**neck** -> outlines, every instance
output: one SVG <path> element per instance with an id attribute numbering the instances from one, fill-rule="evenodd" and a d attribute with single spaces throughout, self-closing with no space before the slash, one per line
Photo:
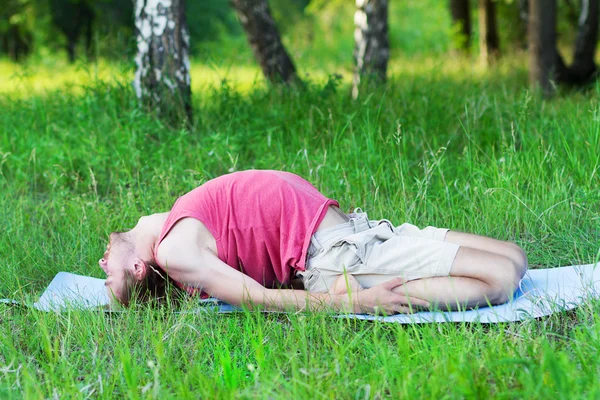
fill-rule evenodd
<path id="1" fill-rule="evenodd" d="M 154 247 L 160 235 L 169 213 L 164 213 L 154 214 L 140 218 L 136 226 L 132 230 L 135 236 L 135 245 L 137 256 L 144 260 L 148 260 L 154 257 Z"/>

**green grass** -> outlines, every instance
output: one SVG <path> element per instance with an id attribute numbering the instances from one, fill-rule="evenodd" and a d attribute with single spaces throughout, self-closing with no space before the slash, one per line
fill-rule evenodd
<path id="1" fill-rule="evenodd" d="M 284 169 L 303 175 L 329 196 L 339 199 L 345 211 L 360 206 L 373 216 L 425 226 L 434 225 L 515 241 L 527 251 L 532 268 L 596 262 L 600 257 L 600 112 L 598 87 L 545 101 L 526 91 L 526 72 L 518 58 L 487 72 L 456 60 L 405 60 L 392 64 L 393 78 L 388 86 L 354 101 L 349 98 L 347 70 L 341 83 L 325 79 L 333 70 L 320 70 L 304 92 L 266 89 L 255 68 L 237 67 L 244 72 L 221 85 L 219 80 L 202 75 L 209 67 L 194 65 L 194 98 L 195 126 L 191 131 L 167 127 L 139 110 L 126 78 L 116 79 L 122 68 L 111 65 L 87 68 L 72 86 L 78 72 L 65 67 L 44 78 L 44 67 L 31 66 L 29 76 L 2 82 L 0 102 L 0 257 L 2 268 L 0 297 L 30 299 L 39 294 L 59 270 L 102 277 L 98 264 L 109 231 L 130 228 L 141 214 L 168 210 L 175 198 L 206 180 L 231 171 L 252 168 Z M 59 315 L 0 305 L 0 398 L 120 398 L 381 398 L 385 397 L 454 398 L 599 398 L 600 303 L 592 301 L 573 311 L 534 321 L 500 325 L 458 324 L 411 326 L 333 319 L 325 314 L 175 314 L 169 309 L 134 308 L 118 314 L 70 312 Z M 3 63 L 3 79 L 23 70 Z M 220 79 L 226 75 L 226 68 L 211 68 Z"/>

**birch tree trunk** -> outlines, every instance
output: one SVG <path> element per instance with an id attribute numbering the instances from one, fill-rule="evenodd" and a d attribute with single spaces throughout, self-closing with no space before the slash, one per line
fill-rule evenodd
<path id="1" fill-rule="evenodd" d="M 530 84 L 534 87 L 539 87 L 545 95 L 550 95 L 554 91 L 552 82 L 555 78 L 556 68 L 556 64 L 559 57 L 556 47 L 556 30 L 557 4 L 556 0 L 529 0 L 529 21 L 528 25 L 529 47 L 529 74 Z"/>
<path id="2" fill-rule="evenodd" d="M 569 69 L 575 83 L 584 83 L 593 78 L 596 73 L 597 68 L 594 58 L 598 39 L 599 19 L 599 11 L 600 0 L 582 0 L 582 8 L 579 20 L 579 30 L 576 42 L 574 54 L 573 63 Z"/>
<path id="3" fill-rule="evenodd" d="M 355 31 L 354 35 L 355 41 L 354 57 L 356 66 L 353 81 L 353 87 L 352 94 L 353 98 L 357 98 L 361 81 L 367 81 L 382 82 L 386 81 L 387 66 L 389 55 L 388 22 L 388 0 L 356 0 L 357 9 L 355 13 Z"/>
<path id="4" fill-rule="evenodd" d="M 135 0 L 135 22 L 137 34 L 137 54 L 135 60 L 137 67 L 134 82 L 134 88 L 137 96 L 143 106 L 155 113 L 161 118 L 174 124 L 191 123 L 192 117 L 189 63 L 189 35 L 185 15 L 185 5 L 184 0 Z"/>
<path id="5" fill-rule="evenodd" d="M 469 0 L 450 0 L 449 4 L 453 27 L 457 27 L 457 33 L 459 34 L 458 43 L 454 43 L 458 49 L 466 53 L 470 53 L 471 37 L 471 21 Z"/>
<path id="6" fill-rule="evenodd" d="M 240 21 L 244 29 L 255 56 L 260 65 L 264 75 L 272 83 L 299 83 L 295 67 L 283 44 L 275 22 L 272 16 L 266 0 L 230 0 L 231 5 L 235 10 Z"/>
<path id="7" fill-rule="evenodd" d="M 498 58 L 500 49 L 499 46 L 499 39 L 497 29 L 496 7 L 494 0 L 479 0 L 478 14 L 479 24 L 479 36 L 480 58 L 482 64 L 487 65 L 491 64 L 494 60 Z"/>

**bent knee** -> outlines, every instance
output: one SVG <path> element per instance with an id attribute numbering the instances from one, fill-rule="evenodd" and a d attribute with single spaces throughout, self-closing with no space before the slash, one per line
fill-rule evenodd
<path id="1" fill-rule="evenodd" d="M 507 302 L 518 288 L 521 280 L 527 268 L 527 262 L 523 251 L 524 261 L 519 262 L 514 260 L 513 258 L 505 257 L 500 258 L 490 280 L 487 282 L 490 286 L 490 301 L 494 304 L 499 304 Z"/>
<path id="2" fill-rule="evenodd" d="M 527 270 L 528 266 L 528 261 L 527 256 L 525 252 L 521 247 L 514 243 L 509 243 L 510 254 L 509 257 L 514 262 L 516 271 L 519 276 L 518 280 L 522 278 Z"/>

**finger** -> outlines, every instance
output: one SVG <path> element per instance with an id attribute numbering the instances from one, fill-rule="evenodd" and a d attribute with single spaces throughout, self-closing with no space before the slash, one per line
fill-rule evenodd
<path id="1" fill-rule="evenodd" d="M 400 293 L 396 293 L 396 296 L 392 300 L 395 304 L 405 306 L 428 307 L 431 305 L 427 300 L 412 296 L 410 296 Z"/>
<path id="2" fill-rule="evenodd" d="M 388 316 L 393 315 L 399 313 L 399 311 L 397 311 L 397 308 L 401 308 L 403 306 L 392 306 L 388 307 L 378 306 L 374 306 L 372 312 L 374 315 L 381 316 Z"/>
<path id="3" fill-rule="evenodd" d="M 412 314 L 416 311 L 414 309 L 410 307 L 400 306 L 398 307 L 396 307 L 395 312 L 397 314 Z"/>
<path id="4" fill-rule="evenodd" d="M 423 299 L 410 296 L 405 296 L 405 300 L 406 304 L 412 305 L 415 306 L 429 307 L 430 303 L 426 300 Z"/>
<path id="5" fill-rule="evenodd" d="M 415 312 L 415 311 L 412 307 L 406 306 L 401 306 L 399 305 L 392 308 L 387 314 L 387 315 L 400 314 L 411 314 Z"/>
<path id="6" fill-rule="evenodd" d="M 392 279 L 381 284 L 382 288 L 384 288 L 388 290 L 391 290 L 406 283 L 405 279 L 398 277 Z"/>
<path id="7" fill-rule="evenodd" d="M 416 311 L 410 307 L 397 305 L 389 308 L 385 308 L 380 306 L 373 307 L 372 314 L 380 316 L 390 316 L 396 314 L 411 314 Z"/>
<path id="8" fill-rule="evenodd" d="M 400 288 L 396 289 L 392 289 L 392 291 L 403 298 L 405 303 L 408 303 L 427 307 L 431 304 L 426 300 L 425 299 L 410 295 L 409 294 L 407 290 L 403 290 L 403 288 Z"/>

